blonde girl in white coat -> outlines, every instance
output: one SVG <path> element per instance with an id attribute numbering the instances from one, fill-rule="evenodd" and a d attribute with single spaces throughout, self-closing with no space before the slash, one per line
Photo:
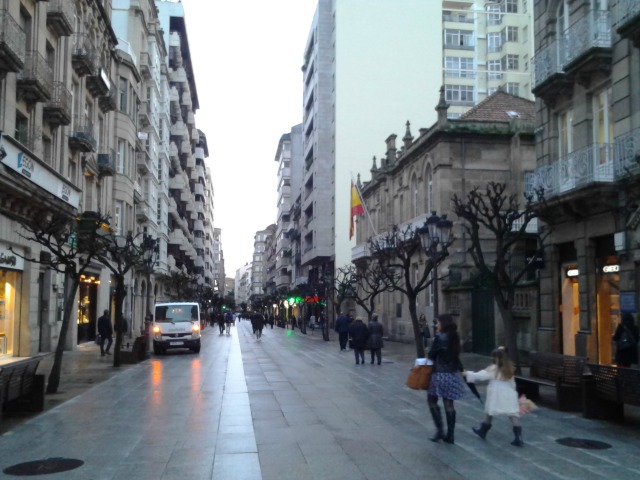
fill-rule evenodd
<path id="1" fill-rule="evenodd" d="M 508 356 L 504 347 L 498 347 L 492 352 L 493 364 L 483 370 L 476 372 L 466 371 L 462 373 L 470 384 L 476 381 L 489 381 L 485 404 L 486 419 L 477 427 L 473 427 L 473 431 L 484 440 L 492 425 L 492 417 L 496 415 L 507 415 L 513 425 L 514 439 L 510 444 L 520 447 L 524 445 L 522 438 L 522 431 L 519 418 L 520 414 L 520 407 L 514 377 L 514 367 Z"/>

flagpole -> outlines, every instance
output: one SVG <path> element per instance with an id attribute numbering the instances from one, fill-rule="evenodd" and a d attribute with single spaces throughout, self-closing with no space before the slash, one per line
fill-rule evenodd
<path id="1" fill-rule="evenodd" d="M 353 175 L 351 175 L 353 185 L 355 186 L 357 194 L 359 195 L 365 215 L 366 216 L 368 220 L 372 230 L 375 236 L 377 236 L 377 232 L 375 228 L 365 202 L 362 194 L 357 183 L 353 178 Z"/>

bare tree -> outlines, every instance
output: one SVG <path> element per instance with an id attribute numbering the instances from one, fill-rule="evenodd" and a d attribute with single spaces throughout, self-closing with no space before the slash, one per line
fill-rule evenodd
<path id="1" fill-rule="evenodd" d="M 385 273 L 377 260 L 373 259 L 356 266 L 350 265 L 339 270 L 339 275 L 341 275 L 345 286 L 345 290 L 349 291 L 349 297 L 367 313 L 367 319 L 371 320 L 374 311 L 375 300 L 381 293 L 391 290 L 391 286 Z"/>
<path id="2" fill-rule="evenodd" d="M 448 255 L 448 247 L 453 242 L 452 238 L 443 243 L 441 249 L 434 250 L 431 255 L 424 255 L 424 262 L 422 270 L 415 270 L 420 254 L 424 252 L 418 233 L 419 229 L 415 228 L 411 225 L 401 228 L 395 226 L 389 231 L 369 240 L 368 244 L 372 256 L 379 266 L 377 272 L 380 276 L 387 289 L 401 292 L 408 299 L 410 317 L 412 322 L 417 357 L 422 359 L 425 355 L 424 344 L 418 321 L 416 302 L 419 293 L 427 288 L 433 281 L 430 275 L 434 268 L 441 264 Z"/>
<path id="3" fill-rule="evenodd" d="M 142 234 L 134 236 L 131 231 L 125 236 L 116 235 L 113 231 L 105 236 L 105 249 L 97 254 L 96 258 L 111 271 L 116 283 L 114 294 L 115 322 L 116 338 L 114 348 L 113 365 L 118 368 L 121 364 L 121 357 L 120 352 L 126 323 L 124 317 L 124 300 L 126 295 L 125 278 L 128 272 L 134 268 L 143 267 L 145 260 L 145 247 L 142 240 Z"/>
<path id="4" fill-rule="evenodd" d="M 506 183 L 490 182 L 483 192 L 477 187 L 470 191 L 464 199 L 454 195 L 452 199 L 455 213 L 463 220 L 462 226 L 471 243 L 468 250 L 479 272 L 488 283 L 502 318 L 505 335 L 505 341 L 512 360 L 518 365 L 518 352 L 513 307 L 516 290 L 527 274 L 535 269 L 537 265 L 536 260 L 542 256 L 544 240 L 548 233 L 541 238 L 538 233 L 532 234 L 526 230 L 537 215 L 534 209 L 532 196 L 525 197 L 525 204 L 521 207 L 514 194 L 508 194 Z M 490 241 L 482 241 L 482 235 L 490 237 Z M 538 192 L 538 198 L 542 201 L 542 194 Z"/>
<path id="5" fill-rule="evenodd" d="M 16 218 L 25 232 L 17 232 L 23 239 L 42 245 L 48 252 L 43 251 L 39 258 L 23 258 L 29 261 L 41 264 L 57 272 L 64 274 L 64 291 L 63 314 L 52 366 L 48 379 L 46 391 L 50 394 L 57 392 L 59 388 L 63 355 L 70 323 L 75 304 L 75 299 L 82 275 L 105 247 L 104 237 L 99 232 L 105 232 L 103 227 L 108 224 L 108 219 L 95 212 L 86 212 L 77 218 L 63 212 L 53 212 L 28 218 Z"/>

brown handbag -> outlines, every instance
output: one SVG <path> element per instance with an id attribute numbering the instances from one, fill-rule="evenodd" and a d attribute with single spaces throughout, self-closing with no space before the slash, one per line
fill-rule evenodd
<path id="1" fill-rule="evenodd" d="M 427 390 L 429 387 L 431 377 L 433 370 L 433 366 L 417 365 L 412 368 L 406 381 L 406 385 L 410 388 L 416 390 Z"/>

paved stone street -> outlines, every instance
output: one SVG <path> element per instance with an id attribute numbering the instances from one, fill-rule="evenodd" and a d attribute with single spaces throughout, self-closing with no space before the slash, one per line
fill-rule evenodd
<path id="1" fill-rule="evenodd" d="M 584 419 L 579 412 L 561 412 L 551 408 L 553 395 L 544 391 L 540 409 L 522 419 L 525 448 L 511 447 L 512 433 L 507 419 L 497 418 L 485 442 L 470 431 L 483 418 L 482 405 L 472 394 L 457 403 L 458 421 L 455 446 L 427 441 L 433 430 L 423 393 L 410 390 L 403 385 L 415 356 L 412 346 L 387 342 L 382 365 L 355 365 L 352 352 L 340 352 L 334 333 L 331 342 L 324 342 L 318 333 L 305 335 L 277 328 L 265 330 L 261 342 L 252 337 L 250 322 L 238 322 L 229 336 L 219 336 L 217 328 L 205 329 L 201 354 L 176 352 L 116 371 L 89 345 L 67 356 L 66 369 L 77 382 L 63 381 L 60 396 L 47 396 L 48 411 L 26 419 L 15 419 L 0 438 L 0 471 L 21 463 L 58 457 L 84 462 L 80 468 L 39 477 L 49 479 L 232 479 L 236 480 L 365 479 L 500 479 L 637 479 L 640 475 L 640 422 L 637 410 L 630 410 L 626 425 Z M 565 437 L 601 442 L 611 447 L 601 450 L 567 447 L 556 442 Z M 488 359 L 468 354 L 463 357 L 466 369 L 483 368 Z M 2 472 L 0 478 L 17 478 Z"/>

